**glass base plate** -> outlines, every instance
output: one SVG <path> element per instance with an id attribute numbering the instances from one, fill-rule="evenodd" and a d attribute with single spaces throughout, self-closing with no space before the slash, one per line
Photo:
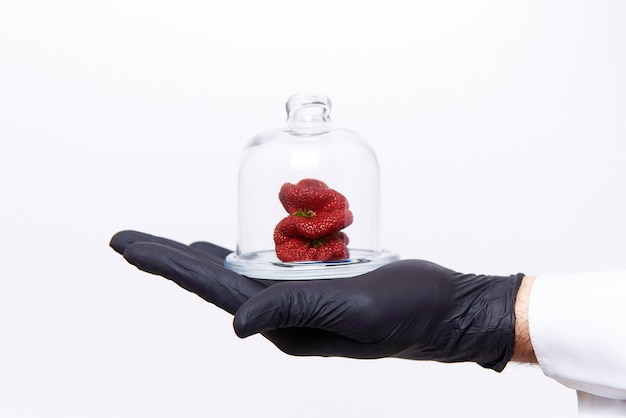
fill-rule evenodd
<path id="1" fill-rule="evenodd" d="M 350 249 L 351 258 L 337 261 L 285 262 L 280 261 L 273 250 L 252 253 L 242 257 L 233 252 L 226 257 L 224 264 L 226 268 L 244 276 L 257 279 L 286 280 L 311 280 L 345 278 L 357 276 L 374 270 L 393 261 L 399 260 L 399 254 L 386 250 L 378 252 L 368 250 Z"/>

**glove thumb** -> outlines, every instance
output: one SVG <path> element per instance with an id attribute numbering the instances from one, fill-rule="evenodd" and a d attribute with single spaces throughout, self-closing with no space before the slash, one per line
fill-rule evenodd
<path id="1" fill-rule="evenodd" d="M 323 291 L 322 282 L 300 283 L 286 282 L 269 287 L 254 295 L 238 309 L 235 314 L 233 324 L 236 334 L 241 338 L 275 329 L 294 327 L 319 328 L 328 328 L 329 317 L 335 317 L 339 313 L 332 300 L 328 298 L 328 293 Z"/>

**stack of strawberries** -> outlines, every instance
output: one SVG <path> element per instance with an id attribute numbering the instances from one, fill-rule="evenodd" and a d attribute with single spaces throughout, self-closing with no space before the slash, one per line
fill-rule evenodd
<path id="1" fill-rule="evenodd" d="M 341 230 L 351 224 L 353 220 L 353 215 L 349 208 L 348 200 L 340 193 L 328 187 L 324 182 L 314 179 L 303 179 L 296 184 L 286 183 L 282 186 L 279 195 L 279 199 L 289 215 L 280 221 L 274 231 L 274 240 L 277 257 L 283 262 L 314 261 L 326 261 L 349 259 L 348 238 Z"/>

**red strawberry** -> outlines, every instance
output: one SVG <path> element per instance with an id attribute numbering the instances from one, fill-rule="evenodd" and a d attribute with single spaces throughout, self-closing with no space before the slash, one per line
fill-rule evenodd
<path id="1" fill-rule="evenodd" d="M 285 262 L 314 261 L 325 261 L 340 260 L 349 258 L 349 252 L 347 248 L 348 239 L 344 233 L 340 232 L 318 240 L 312 240 L 300 238 L 290 238 L 281 243 L 276 245 L 276 252 L 279 259 Z"/>
<path id="2" fill-rule="evenodd" d="M 286 262 L 299 261 L 329 261 L 349 258 L 349 252 L 347 248 L 348 237 L 340 230 L 352 224 L 353 216 L 346 198 L 338 192 L 330 188 L 322 181 L 315 179 L 304 179 L 296 184 L 286 183 L 280 188 L 279 199 L 290 215 L 280 221 L 274 231 L 274 239 L 276 246 L 276 252 L 279 259 Z"/>

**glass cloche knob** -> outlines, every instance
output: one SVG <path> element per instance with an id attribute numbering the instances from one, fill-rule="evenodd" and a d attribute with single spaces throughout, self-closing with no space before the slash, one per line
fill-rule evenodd
<path id="1" fill-rule="evenodd" d="M 283 127 L 259 133 L 248 142 L 241 152 L 239 172 L 239 222 L 237 249 L 225 259 L 225 266 L 238 273 L 253 278 L 284 280 L 318 279 L 352 277 L 375 269 L 399 258 L 395 253 L 379 249 L 379 171 L 376 155 L 363 138 L 354 131 L 333 127 L 330 117 L 331 101 L 325 96 L 295 94 L 286 102 L 287 120 Z"/>

